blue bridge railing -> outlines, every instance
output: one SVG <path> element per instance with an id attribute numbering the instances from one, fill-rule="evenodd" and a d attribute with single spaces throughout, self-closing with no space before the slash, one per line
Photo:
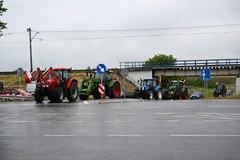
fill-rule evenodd
<path id="1" fill-rule="evenodd" d="M 155 64 L 150 66 L 145 66 L 145 61 L 139 61 L 123 62 L 119 62 L 120 68 L 142 68 L 146 67 L 161 68 L 168 68 L 193 67 L 233 67 L 240 66 L 240 58 L 236 59 L 212 59 L 194 60 L 177 60 L 174 64 L 158 63 Z"/>

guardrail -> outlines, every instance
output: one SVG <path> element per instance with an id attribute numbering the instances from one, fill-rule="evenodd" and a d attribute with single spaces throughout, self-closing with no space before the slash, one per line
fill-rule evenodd
<path id="1" fill-rule="evenodd" d="M 144 66 L 145 62 L 145 61 L 127 62 L 119 62 L 120 68 L 135 68 L 152 67 L 160 67 L 165 68 L 169 67 L 173 68 L 184 67 L 219 67 L 240 66 L 240 58 L 238 59 L 211 59 L 193 60 L 178 60 L 173 64 L 161 63 L 157 63 L 153 65 L 149 66 Z"/>
<path id="2" fill-rule="evenodd" d="M 5 100 L 9 99 L 14 100 L 18 99 L 27 100 L 34 100 L 34 97 L 32 96 L 33 97 L 29 96 L 18 96 L 14 95 L 16 96 L 10 95 L 0 95 L 0 100 Z"/>

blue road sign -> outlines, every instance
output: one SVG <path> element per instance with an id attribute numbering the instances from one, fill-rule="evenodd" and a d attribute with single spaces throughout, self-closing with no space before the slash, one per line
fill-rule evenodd
<path id="1" fill-rule="evenodd" d="M 96 68 L 97 72 L 100 74 L 102 74 L 106 72 L 106 66 L 103 64 L 98 64 Z"/>
<path id="2" fill-rule="evenodd" d="M 210 72 L 211 74 L 210 69 L 201 69 L 200 76 L 201 80 L 205 81 L 209 81 L 211 76 Z"/>

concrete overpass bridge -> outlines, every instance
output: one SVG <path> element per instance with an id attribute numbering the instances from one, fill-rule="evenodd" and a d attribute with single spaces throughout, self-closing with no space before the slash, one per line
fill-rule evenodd
<path id="1" fill-rule="evenodd" d="M 210 69 L 211 71 L 211 75 L 216 76 L 239 76 L 240 74 L 240 58 L 238 59 L 215 59 L 195 60 L 178 60 L 172 65 L 167 65 L 163 63 L 159 63 L 152 66 L 144 67 L 145 61 L 131 62 L 120 62 L 120 68 L 123 69 L 123 68 L 127 69 L 131 72 L 136 71 L 134 72 L 141 71 L 151 71 L 153 76 L 157 76 L 161 75 L 168 76 L 200 76 L 200 70 L 203 69 Z"/>
<path id="2" fill-rule="evenodd" d="M 201 69 L 210 69 L 211 73 L 211 76 L 235 76 L 236 78 L 236 92 L 240 94 L 240 58 L 236 58 L 238 59 L 213 59 L 191 60 L 177 60 L 173 65 L 169 65 L 162 63 L 158 63 L 152 66 L 144 66 L 145 62 L 146 61 L 126 62 L 119 62 L 119 65 L 120 69 L 127 69 L 130 77 L 136 81 L 140 79 L 141 78 L 142 79 L 152 77 L 171 76 L 178 76 L 195 77 L 199 76 L 200 78 L 200 73 Z"/>

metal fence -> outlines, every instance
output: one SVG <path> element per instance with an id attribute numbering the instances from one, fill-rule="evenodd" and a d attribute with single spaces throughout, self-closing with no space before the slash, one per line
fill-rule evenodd
<path id="1" fill-rule="evenodd" d="M 240 66 L 240 58 L 238 59 L 212 59 L 194 60 L 177 60 L 174 64 L 164 63 L 157 63 L 147 67 L 175 67 L 175 68 L 180 67 L 221 67 L 228 67 L 232 66 L 232 67 L 236 66 Z M 147 66 L 144 66 L 145 62 L 146 61 L 136 61 L 134 62 L 119 62 L 120 68 L 140 68 L 145 67 Z"/>

